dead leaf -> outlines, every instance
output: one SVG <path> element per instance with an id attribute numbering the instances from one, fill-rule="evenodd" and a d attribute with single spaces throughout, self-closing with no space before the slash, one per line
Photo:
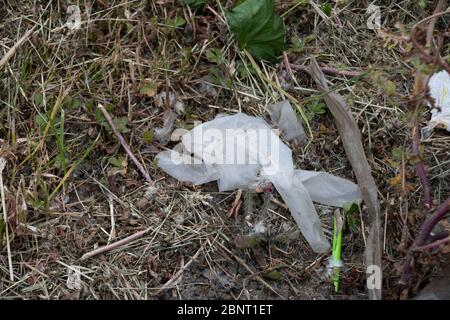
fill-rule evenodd
<path id="1" fill-rule="evenodd" d="M 312 57 L 309 67 L 309 72 L 311 76 L 315 81 L 320 91 L 325 93 L 324 99 L 330 111 L 333 115 L 345 150 L 352 167 L 370 216 L 370 229 L 365 252 L 365 260 L 366 266 L 377 266 L 381 269 L 381 236 L 380 232 L 381 228 L 380 209 L 377 187 L 371 173 L 371 169 L 365 155 L 360 132 L 356 122 L 350 110 L 346 104 L 342 96 L 334 92 L 330 92 L 325 77 L 316 60 Z M 375 300 L 381 300 L 381 288 L 369 289 L 369 298 Z"/>

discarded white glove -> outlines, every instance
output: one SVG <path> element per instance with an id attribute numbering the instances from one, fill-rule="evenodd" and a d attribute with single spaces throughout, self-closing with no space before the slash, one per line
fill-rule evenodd
<path id="1" fill-rule="evenodd" d="M 345 203 L 353 201 L 361 201 L 361 194 L 357 185 L 347 180 L 326 173 L 301 170 L 294 170 L 291 149 L 280 140 L 263 119 L 239 113 L 231 116 L 218 116 L 214 120 L 201 124 L 182 136 L 182 142 L 172 150 L 160 152 L 157 156 L 158 166 L 168 174 L 181 181 L 190 182 L 194 184 L 203 184 L 217 179 L 220 192 L 241 188 L 254 190 L 258 186 L 263 185 L 269 181 L 273 184 L 283 199 L 304 236 L 314 251 L 319 253 L 326 252 L 330 247 L 322 229 L 321 223 L 312 201 L 327 205 L 342 207 Z"/>
<path id="2" fill-rule="evenodd" d="M 429 81 L 429 87 L 430 95 L 433 99 L 435 108 L 430 111 L 432 116 L 428 126 L 424 131 L 428 132 L 435 128 L 445 129 L 450 132 L 450 76 L 445 70 L 437 73 L 433 74 Z M 429 107 L 433 106 L 430 102 Z"/>

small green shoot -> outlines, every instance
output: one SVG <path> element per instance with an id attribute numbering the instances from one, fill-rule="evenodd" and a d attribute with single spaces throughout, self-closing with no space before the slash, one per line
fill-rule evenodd
<path id="1" fill-rule="evenodd" d="M 339 210 L 336 210 L 334 218 L 333 232 L 332 255 L 332 281 L 336 294 L 340 290 L 339 286 L 340 282 L 340 271 L 342 262 L 341 258 L 342 248 L 342 240 L 344 220 L 343 216 L 339 212 Z"/>

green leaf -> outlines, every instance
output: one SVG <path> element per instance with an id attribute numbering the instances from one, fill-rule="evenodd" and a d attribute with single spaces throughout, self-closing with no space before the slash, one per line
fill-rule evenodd
<path id="1" fill-rule="evenodd" d="M 64 105 L 67 109 L 69 111 L 73 111 L 79 108 L 81 104 L 81 101 L 73 97 L 69 96 L 64 100 Z"/>
<path id="2" fill-rule="evenodd" d="M 230 28 L 237 42 L 241 49 L 247 49 L 257 60 L 263 60 L 274 61 L 282 52 L 285 48 L 285 30 L 282 19 L 274 14 L 274 0 L 247 0 L 235 7 L 229 12 L 225 13 Z"/>
<path id="3" fill-rule="evenodd" d="M 186 24 L 186 20 L 182 17 L 181 16 L 177 16 L 174 18 L 168 18 L 165 23 L 166 23 L 167 27 L 171 28 L 172 29 L 176 29 L 181 27 Z"/>
<path id="4" fill-rule="evenodd" d="M 403 157 L 403 147 L 397 147 L 393 149 L 392 152 L 393 157 L 395 160 L 402 161 Z"/>
<path id="5" fill-rule="evenodd" d="M 346 220 L 347 225 L 352 232 L 355 233 L 357 232 L 358 219 L 357 214 L 359 210 L 359 208 L 358 203 L 354 202 L 349 202 L 345 204 L 344 203 L 343 209 L 345 217 L 345 222 Z"/>
<path id="6" fill-rule="evenodd" d="M 223 63 L 225 61 L 222 50 L 218 48 L 211 48 L 206 51 L 206 57 L 209 61 L 214 63 L 219 64 Z"/>
<path id="7" fill-rule="evenodd" d="M 271 280 L 275 280 L 276 281 L 281 279 L 282 277 L 282 273 L 280 271 L 276 270 L 273 270 L 268 272 L 262 275 L 264 276 L 264 277 Z"/>
<path id="8" fill-rule="evenodd" d="M 182 0 L 182 2 L 189 6 L 191 8 L 195 10 L 200 8 L 207 3 L 208 0 Z"/>
<path id="9" fill-rule="evenodd" d="M 313 105 L 312 105 L 310 109 L 310 111 L 314 113 L 315 114 L 324 114 L 326 111 L 326 105 L 323 103 L 317 103 Z"/>
<path id="10" fill-rule="evenodd" d="M 332 5 L 330 3 L 326 3 L 322 5 L 321 4 L 321 9 L 327 16 L 331 16 L 332 12 Z"/>
<path id="11" fill-rule="evenodd" d="M 150 143 L 153 139 L 154 134 L 152 130 L 148 130 L 144 132 L 143 137 L 143 141 L 146 143 Z"/>
<path id="12" fill-rule="evenodd" d="M 39 128 L 40 131 L 43 132 L 48 122 L 48 118 L 46 114 L 37 114 L 35 117 L 35 122 Z"/>
<path id="13" fill-rule="evenodd" d="M 127 166 L 127 161 L 125 157 L 122 156 L 114 157 L 115 156 L 108 158 L 108 162 L 115 167 L 122 168 Z"/>
<path id="14" fill-rule="evenodd" d="M 182 17 L 176 16 L 174 23 L 174 27 L 177 28 L 182 26 L 186 24 L 186 20 Z"/>
<path id="15" fill-rule="evenodd" d="M 128 120 L 129 119 L 126 116 L 115 118 L 114 117 L 113 121 L 117 128 L 121 133 L 126 133 L 130 131 L 127 127 Z"/>
<path id="16" fill-rule="evenodd" d="M 140 91 L 140 94 L 148 97 L 152 97 L 156 95 L 157 91 L 157 84 L 153 82 L 145 82 L 140 88 L 139 93 Z"/>
<path id="17" fill-rule="evenodd" d="M 44 96 L 40 93 L 37 92 L 32 95 L 32 100 L 35 106 L 39 108 L 40 107 L 44 105 Z"/>
<path id="18" fill-rule="evenodd" d="M 383 89 L 386 95 L 391 96 L 395 95 L 396 91 L 396 84 L 392 81 L 389 80 L 383 83 Z"/>

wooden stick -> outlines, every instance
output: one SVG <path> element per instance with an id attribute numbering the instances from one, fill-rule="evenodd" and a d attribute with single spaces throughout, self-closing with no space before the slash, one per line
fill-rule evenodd
<path id="1" fill-rule="evenodd" d="M 36 24 L 34 27 L 29 30 L 15 43 L 13 47 L 12 47 L 8 50 L 0 61 L 0 70 L 5 65 L 14 54 L 19 47 L 25 42 L 34 31 L 35 27 L 36 29 Z"/>
<path id="2" fill-rule="evenodd" d="M 338 70 L 334 68 L 326 66 L 320 67 L 320 69 L 325 74 L 333 76 L 342 76 L 351 78 L 359 76 L 363 73 L 355 71 Z M 290 64 L 290 68 L 301 71 L 308 72 L 309 68 L 310 67 L 302 65 L 294 64 Z"/>
<path id="3" fill-rule="evenodd" d="M 92 257 L 99 254 L 118 248 L 135 240 L 143 236 L 152 230 L 150 227 L 146 229 L 138 232 L 118 241 L 91 251 L 83 255 L 80 260 L 82 261 Z"/>
<path id="4" fill-rule="evenodd" d="M 438 17 L 435 17 L 430 20 L 427 30 L 426 37 L 426 49 L 428 52 L 431 51 L 431 48 L 433 44 L 433 35 L 435 27 Z M 433 13 L 434 14 L 436 14 L 442 11 L 445 6 L 447 1 L 445 0 L 439 0 Z"/>
<path id="5" fill-rule="evenodd" d="M 153 294 L 156 295 L 160 293 L 161 291 L 172 288 L 174 283 L 178 280 L 188 267 L 196 260 L 203 248 L 201 247 L 195 254 L 186 264 L 182 263 L 182 266 L 179 271 L 160 288 Z"/>
<path id="6" fill-rule="evenodd" d="M 155 184 L 147 172 L 131 150 L 131 149 L 126 141 L 114 123 L 111 117 L 103 105 L 99 104 L 98 107 L 101 111 L 112 129 L 115 135 L 127 153 L 130 158 L 134 163 L 137 167 L 148 183 L 152 186 Z"/>
<path id="7" fill-rule="evenodd" d="M 6 208 L 4 189 L 3 180 L 3 171 L 6 165 L 6 160 L 0 157 L 0 187 L 1 199 L 3 215 L 5 229 L 6 237 L 7 253 L 8 257 L 8 261 L 10 276 L 10 280 L 14 282 L 14 276 L 12 262 L 12 257 L 10 244 L 9 233 L 9 223 Z"/>
<path id="8" fill-rule="evenodd" d="M 422 251 L 428 249 L 434 248 L 439 246 L 448 242 L 450 242 L 450 236 L 447 237 L 428 244 L 421 246 L 415 248 L 416 251 Z"/>

